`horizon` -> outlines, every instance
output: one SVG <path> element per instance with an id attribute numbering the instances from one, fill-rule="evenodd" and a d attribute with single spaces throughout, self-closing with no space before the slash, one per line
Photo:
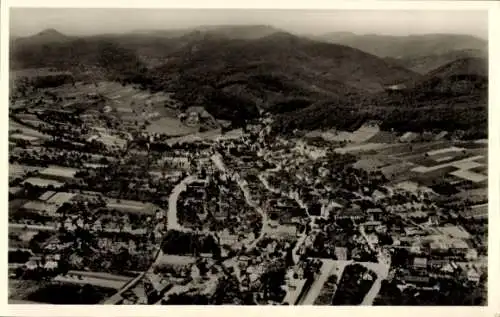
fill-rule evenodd
<path id="1" fill-rule="evenodd" d="M 10 8 L 10 37 L 29 37 L 50 28 L 69 36 L 88 36 L 104 34 L 124 34 L 136 32 L 175 31 L 214 27 L 268 26 L 297 35 L 319 36 L 329 33 L 351 33 L 359 35 L 405 36 L 439 34 L 471 35 L 488 41 L 488 11 L 433 11 L 397 10 L 399 14 L 395 15 L 393 10 L 286 10 L 228 9 L 132 9 L 46 8 Z M 390 13 L 392 19 L 386 19 Z"/>

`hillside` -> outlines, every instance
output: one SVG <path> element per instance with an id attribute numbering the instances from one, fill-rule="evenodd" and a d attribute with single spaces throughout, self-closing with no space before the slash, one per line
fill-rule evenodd
<path id="1" fill-rule="evenodd" d="M 482 58 L 461 58 L 446 64 L 428 73 L 415 82 L 414 85 L 415 89 L 422 91 L 431 91 L 444 93 L 465 94 L 474 94 L 479 90 L 483 90 L 487 87 L 488 77 L 488 64 L 486 59 Z"/>
<path id="2" fill-rule="evenodd" d="M 346 130 L 354 130 L 367 120 L 378 120 L 382 122 L 382 129 L 387 130 L 420 132 L 437 129 L 450 131 L 461 130 L 465 131 L 467 137 L 474 138 L 487 137 L 488 119 L 488 75 L 487 60 L 479 58 L 466 58 L 451 62 L 433 71 L 418 79 L 406 83 L 406 88 L 401 90 L 390 93 L 386 92 L 363 96 L 349 100 L 331 100 L 317 103 L 305 108 L 281 115 L 276 122 L 276 131 L 288 133 L 294 129 L 304 129 L 308 130 L 333 127 Z"/>
<path id="3" fill-rule="evenodd" d="M 434 34 L 403 36 L 363 35 L 357 35 L 353 33 L 339 32 L 337 33 L 329 33 L 318 37 L 324 41 L 345 45 L 359 49 L 397 63 L 404 67 L 423 74 L 439 67 L 456 59 L 470 57 L 487 57 L 488 47 L 487 41 L 482 39 L 467 35 L 443 34 Z"/>
<path id="4" fill-rule="evenodd" d="M 265 112 L 277 115 L 276 130 L 287 133 L 295 129 L 311 129 L 335 127 L 342 129 L 354 129 L 367 120 L 382 120 L 384 129 L 411 130 L 453 128 L 446 122 L 455 122 L 458 129 L 470 130 L 470 135 L 484 135 L 486 126 L 487 66 L 485 59 L 467 57 L 455 59 L 422 76 L 403 67 L 400 59 L 384 59 L 355 48 L 298 37 L 266 26 L 242 27 L 224 26 L 170 33 L 161 31 L 148 31 L 117 35 L 104 35 L 79 38 L 65 36 L 54 32 L 47 32 L 33 37 L 16 39 L 11 48 L 11 66 L 16 69 L 49 67 L 71 72 L 76 80 L 86 71 L 107 79 L 136 84 L 144 89 L 155 91 L 169 91 L 186 108 L 200 105 L 216 118 L 231 121 L 237 127 Z M 402 83 L 406 84 L 406 89 L 390 93 L 386 91 L 388 86 Z M 444 53 L 443 61 L 460 53 Z M 343 34 L 340 38 L 351 38 L 353 34 Z"/>
<path id="5" fill-rule="evenodd" d="M 172 55 L 166 64 L 152 71 L 152 88 L 156 90 L 164 89 L 173 91 L 184 104 L 205 106 L 209 112 L 223 119 L 230 120 L 237 114 L 232 112 L 235 108 L 248 109 L 242 112 L 255 115 L 260 111 L 285 112 L 306 106 L 317 100 L 332 98 L 346 98 L 350 96 L 383 91 L 384 85 L 414 79 L 419 76 L 401 67 L 393 65 L 379 58 L 361 51 L 344 46 L 318 42 L 281 32 L 253 40 L 231 40 L 216 38 L 206 38 L 191 42 L 189 46 Z"/>
<path id="6" fill-rule="evenodd" d="M 474 49 L 467 49 L 465 50 L 456 50 L 450 51 L 446 53 L 429 55 L 425 56 L 404 58 L 399 59 L 389 58 L 391 62 L 395 63 L 419 73 L 425 74 L 455 60 L 466 58 L 487 58 L 487 52 L 482 50 Z"/>
<path id="7" fill-rule="evenodd" d="M 96 66 L 100 46 L 110 43 L 134 52 L 144 64 L 153 67 L 163 64 L 172 53 L 179 51 L 191 43 L 209 38 L 214 39 L 243 39 L 247 40 L 260 38 L 281 31 L 270 26 L 262 25 L 251 26 L 214 26 L 175 30 L 144 30 L 121 34 L 108 34 L 88 36 L 67 36 L 53 29 L 48 29 L 32 36 L 15 38 L 11 38 L 10 44 L 11 68 L 17 69 L 43 67 L 55 67 L 66 68 L 76 64 Z"/>

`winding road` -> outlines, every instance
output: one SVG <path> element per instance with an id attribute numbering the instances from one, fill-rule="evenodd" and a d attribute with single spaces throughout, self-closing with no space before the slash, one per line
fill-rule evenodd
<path id="1" fill-rule="evenodd" d="M 190 230 L 180 225 L 178 221 L 177 212 L 177 202 L 180 194 L 187 189 L 187 185 L 200 180 L 195 177 L 191 175 L 185 178 L 178 184 L 174 188 L 171 193 L 169 197 L 168 204 L 168 209 L 166 217 L 167 219 L 167 229 L 169 230 L 186 231 Z"/>

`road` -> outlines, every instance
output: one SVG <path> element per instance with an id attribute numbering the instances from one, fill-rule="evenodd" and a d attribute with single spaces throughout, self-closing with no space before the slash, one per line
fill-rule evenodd
<path id="1" fill-rule="evenodd" d="M 373 305 L 373 302 L 380 290 L 382 280 L 386 279 L 389 271 L 390 264 L 388 262 L 384 263 L 382 261 L 378 263 L 366 262 L 358 263 L 373 271 L 377 274 L 377 278 L 371 288 L 365 296 L 361 305 L 365 306 L 369 306 Z"/>
<path id="2" fill-rule="evenodd" d="M 354 263 L 352 260 L 340 260 L 324 259 L 320 259 L 323 263 L 320 271 L 320 275 L 315 281 L 310 288 L 307 294 L 303 298 L 299 304 L 300 305 L 313 305 L 316 299 L 319 295 L 325 283 L 331 275 L 337 275 L 337 283 L 339 282 L 342 276 L 344 270 L 347 265 Z M 331 297 L 333 298 L 334 293 Z"/>
<path id="3" fill-rule="evenodd" d="M 186 190 L 188 184 L 192 183 L 199 180 L 194 176 L 190 175 L 183 180 L 178 185 L 174 187 L 169 197 L 168 204 L 168 209 L 166 217 L 167 219 L 167 229 L 169 230 L 188 231 L 188 229 L 181 226 L 178 221 L 177 212 L 177 203 L 179 196 L 182 192 Z"/>
<path id="4" fill-rule="evenodd" d="M 378 250 L 376 249 L 368 238 L 366 234 L 365 229 L 363 223 L 360 226 L 360 232 L 366 241 L 369 246 L 371 250 L 378 253 L 378 263 L 364 262 L 360 263 L 377 274 L 377 278 L 369 291 L 365 296 L 363 301 L 361 305 L 372 305 L 375 298 L 379 292 L 381 287 L 381 281 L 387 278 L 389 272 L 390 266 L 390 259 L 386 256 L 383 253 L 380 249 Z"/>
<path id="5" fill-rule="evenodd" d="M 331 273 L 334 268 L 334 260 L 321 260 L 322 264 L 319 277 L 315 279 L 308 292 L 299 303 L 299 305 L 313 305 L 320 292 Z"/>

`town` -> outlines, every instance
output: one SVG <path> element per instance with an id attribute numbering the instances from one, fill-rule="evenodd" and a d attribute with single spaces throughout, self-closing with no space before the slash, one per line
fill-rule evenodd
<path id="1" fill-rule="evenodd" d="M 273 133 L 272 115 L 250 121 L 242 128 L 224 131 L 215 128 L 217 122 L 198 109 L 180 110 L 167 93 L 148 93 L 133 86 L 111 82 L 78 81 L 58 86 L 25 84 L 10 97 L 9 126 L 9 303 L 91 304 L 204 305 L 484 305 L 486 299 L 488 195 L 488 140 L 464 140 L 457 131 L 390 132 L 381 130 L 379 121 L 369 121 L 353 132 L 332 129 L 284 136 Z M 36 75 L 47 80 L 64 74 Z"/>

